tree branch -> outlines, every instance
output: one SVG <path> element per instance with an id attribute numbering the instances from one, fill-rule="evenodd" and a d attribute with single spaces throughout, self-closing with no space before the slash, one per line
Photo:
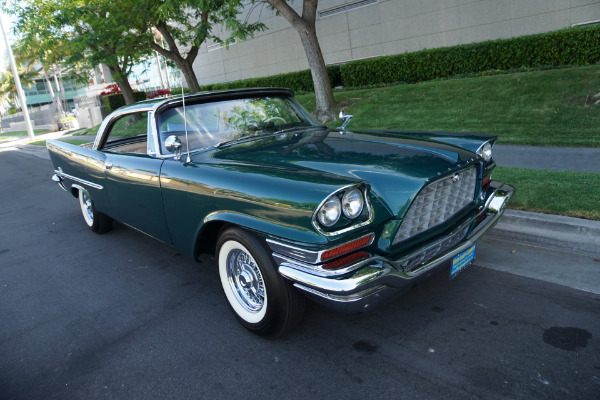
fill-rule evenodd
<path id="1" fill-rule="evenodd" d="M 303 6 L 302 19 L 313 28 L 315 26 L 317 6 L 318 6 L 318 0 L 303 0 Z"/>
<path id="2" fill-rule="evenodd" d="M 300 26 L 304 24 L 304 21 L 292 7 L 284 0 L 263 0 L 276 9 L 288 22 L 297 29 Z"/>

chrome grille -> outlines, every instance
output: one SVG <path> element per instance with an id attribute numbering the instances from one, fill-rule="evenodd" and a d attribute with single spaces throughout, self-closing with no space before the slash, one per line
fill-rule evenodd
<path id="1" fill-rule="evenodd" d="M 443 223 L 456 214 L 473 201 L 475 193 L 476 175 L 476 168 L 471 168 L 455 175 L 439 180 L 428 185 L 421 191 L 410 207 L 404 218 L 399 230 L 394 238 L 393 245 L 427 230 Z"/>

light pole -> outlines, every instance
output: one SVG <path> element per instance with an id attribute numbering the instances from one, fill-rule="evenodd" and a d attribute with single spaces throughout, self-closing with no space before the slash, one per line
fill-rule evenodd
<path id="1" fill-rule="evenodd" d="M 29 139 L 32 140 L 34 139 L 34 134 L 30 119 L 25 96 L 23 91 L 18 73 L 11 46 L 7 38 L 2 22 L 2 16 L 0 13 L 0 29 L 4 38 L 8 53 L 15 84 L 19 98 L 21 103 L 21 107 L 23 112 L 27 131 Z"/>

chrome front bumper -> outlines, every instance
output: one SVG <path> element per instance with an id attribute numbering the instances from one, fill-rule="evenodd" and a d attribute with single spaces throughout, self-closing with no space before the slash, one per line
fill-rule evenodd
<path id="1" fill-rule="evenodd" d="M 362 312 L 367 311 L 380 304 L 386 303 L 407 291 L 415 283 L 430 276 L 435 272 L 449 268 L 452 258 L 471 247 L 490 229 L 495 225 L 503 214 L 508 201 L 514 192 L 514 188 L 498 182 L 492 182 L 490 193 L 487 197 L 485 205 L 479 213 L 463 223 L 446 236 L 427 244 L 412 252 L 403 254 L 395 260 L 380 256 L 373 256 L 344 269 L 351 272 L 341 275 L 316 274 L 306 268 L 306 264 L 276 252 L 282 247 L 271 246 L 275 251 L 273 255 L 279 267 L 280 274 L 294 283 L 295 287 L 302 290 L 315 301 L 342 312 Z M 450 249 L 441 252 L 425 263 L 408 271 L 404 270 L 401 265 L 406 264 L 406 260 L 414 258 L 436 246 L 447 237 L 469 229 L 469 233 Z"/>

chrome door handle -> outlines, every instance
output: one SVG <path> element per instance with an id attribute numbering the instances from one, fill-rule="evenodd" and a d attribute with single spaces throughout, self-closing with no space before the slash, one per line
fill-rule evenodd
<path id="1" fill-rule="evenodd" d="M 105 163 L 105 168 L 108 170 L 112 169 L 113 165 L 111 162 L 107 161 Z"/>

